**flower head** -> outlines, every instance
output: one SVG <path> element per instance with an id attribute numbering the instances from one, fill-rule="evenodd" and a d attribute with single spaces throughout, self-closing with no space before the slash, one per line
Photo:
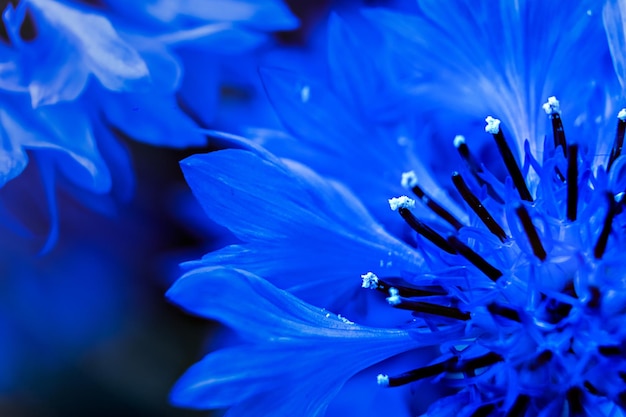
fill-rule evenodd
<path id="1" fill-rule="evenodd" d="M 241 150 L 221 151 L 203 158 L 214 162 L 229 154 L 234 157 L 199 178 L 186 174 L 209 214 L 236 233 L 241 228 L 255 232 L 236 236 L 245 243 L 228 251 L 228 266 L 246 269 L 246 245 L 255 242 L 254 261 L 271 267 L 261 271 L 256 265 L 250 270 L 321 307 L 340 312 L 331 302 L 335 293 L 345 294 L 345 280 L 353 280 L 354 289 L 374 296 L 373 309 L 378 329 L 404 329 L 423 342 L 437 338 L 437 355 L 399 373 L 384 372 L 371 380 L 384 390 L 415 384 L 436 384 L 449 390 L 424 413 L 429 416 L 542 416 L 623 415 L 626 404 L 626 333 L 621 325 L 626 318 L 623 246 L 625 190 L 623 144 L 626 127 L 622 112 L 615 111 L 612 122 L 615 135 L 606 136 L 606 119 L 589 118 L 614 107 L 613 79 L 601 78 L 606 68 L 590 70 L 587 79 L 573 67 L 569 78 L 539 76 L 524 60 L 534 55 L 545 70 L 571 56 L 568 42 L 586 35 L 605 40 L 593 10 L 574 7 L 571 14 L 559 14 L 556 21 L 573 30 L 571 39 L 549 35 L 546 42 L 528 36 L 526 24 L 559 8 L 555 1 L 540 9 L 532 3 L 481 2 L 477 8 L 455 2 L 438 5 L 423 1 L 419 18 L 382 13 L 380 22 L 395 39 L 409 36 L 420 46 L 409 55 L 418 62 L 415 89 L 445 86 L 428 78 L 447 66 L 431 64 L 443 60 L 459 71 L 443 72 L 452 85 L 472 81 L 462 95 L 442 94 L 427 101 L 430 107 L 461 97 L 489 111 L 483 133 L 462 123 L 464 136 L 455 136 L 456 163 L 447 158 L 437 161 L 449 171 L 448 192 L 440 191 L 444 181 L 416 158 L 400 159 L 411 151 L 391 145 L 388 120 L 380 126 L 365 117 L 360 105 L 341 106 L 346 86 L 330 89 L 271 71 L 264 72 L 266 86 L 288 128 L 305 136 L 303 149 L 310 149 L 311 131 L 332 131 L 333 125 L 314 126 L 335 110 L 342 130 L 356 134 L 349 139 L 320 136 L 318 153 L 309 153 L 307 163 L 355 188 L 362 199 L 379 195 L 385 178 L 372 170 L 362 177 L 336 172 L 346 166 L 323 167 L 333 156 L 342 155 L 341 144 L 349 142 L 350 151 L 363 157 L 354 167 L 369 167 L 388 156 L 375 141 L 365 145 L 360 134 L 364 125 L 379 127 L 371 137 L 386 138 L 395 165 L 406 164 L 388 188 L 405 187 L 403 194 L 388 193 L 385 199 L 396 222 L 411 230 L 395 234 L 397 242 L 373 231 L 384 231 L 391 220 L 377 213 L 371 218 L 346 187 L 343 199 L 318 197 L 329 181 L 290 161 L 280 177 L 268 174 L 267 163 L 257 164 Z M 337 255 L 345 261 L 298 261 L 298 271 L 315 266 L 316 273 L 334 279 L 300 293 L 292 290 L 307 273 L 275 280 L 285 263 L 277 254 L 288 254 L 289 261 L 303 250 L 320 248 L 309 242 L 328 244 L 327 237 L 334 243 L 326 260 Z M 221 208 L 244 196 L 247 202 L 271 199 L 274 207 L 293 200 L 290 192 L 297 183 L 305 207 L 315 212 L 291 209 L 273 219 L 265 211 L 261 222 Z M 488 39 L 506 39 L 506 47 L 494 60 L 492 50 L 481 50 L 483 67 L 467 65 L 481 36 L 471 37 L 475 28 Z M 590 93 L 588 81 L 600 86 L 602 103 L 590 111 L 585 99 Z M 381 248 L 393 243 L 393 263 L 378 263 Z M 336 220 L 322 228 L 306 227 L 304 221 L 321 217 Z M 354 228 L 354 209 L 371 220 L 366 228 Z M 349 317 L 359 326 L 372 318 L 358 313 Z M 336 244 L 347 235 L 341 225 L 352 230 L 347 248 Z M 370 195 L 363 185 L 363 177 L 377 182 Z M 497 159 L 484 157 L 474 149 L 490 149 Z M 567 90 L 567 100 L 560 97 L 545 89 Z M 544 136 L 536 116 L 542 116 L 549 134 Z M 305 114 L 287 108 L 286 103 L 309 109 Z M 469 43 L 469 48 L 450 48 L 450 38 L 458 44 Z M 275 191 L 256 176 L 281 185 Z M 206 191 L 213 183 L 220 187 L 214 196 Z M 461 29 L 449 33 L 447 19 Z M 594 51 L 604 58 L 606 43 Z M 270 143 L 278 153 L 295 154 Z M 219 262 L 214 254 L 208 254 L 211 266 Z M 346 275 L 361 264 L 363 268 L 351 277 Z M 256 151 L 266 162 L 273 158 Z M 373 248 L 374 260 L 364 253 Z M 317 291 L 327 291 L 327 298 L 321 298 Z M 359 248 L 357 234 L 364 236 Z M 407 243 L 402 251 L 396 242 Z M 208 381 L 212 370 L 204 369 Z"/>
<path id="2" fill-rule="evenodd" d="M 99 199 L 92 194 L 129 198 L 135 185 L 128 151 L 120 141 L 122 135 L 148 144 L 176 148 L 206 145 L 206 138 L 191 115 L 190 107 L 203 107 L 202 122 L 207 124 L 216 107 L 204 105 L 216 101 L 219 90 L 219 77 L 206 75 L 216 71 L 215 53 L 248 51 L 268 40 L 270 31 L 293 28 L 299 23 L 280 0 L 253 2 L 242 0 L 222 1 L 208 8 L 204 2 L 138 1 L 131 4 L 112 0 L 94 3 L 64 0 L 26 0 L 3 2 L 0 33 L 0 188 L 23 173 L 31 162 L 41 174 L 50 212 L 51 224 L 47 248 L 54 242 L 57 226 L 55 185 L 60 184 L 90 203 Z M 201 87 L 206 94 L 196 94 L 194 100 L 182 100 L 192 83 L 194 94 Z M 208 97 L 210 93 L 216 100 L 208 98 L 200 104 L 198 96 Z M 34 185 L 27 183 L 18 186 L 30 190 Z M 2 205 L 12 206 L 12 201 L 1 201 Z M 182 106 L 177 101 L 185 101 L 189 106 Z M 2 192 L 2 200 L 10 199 Z"/>

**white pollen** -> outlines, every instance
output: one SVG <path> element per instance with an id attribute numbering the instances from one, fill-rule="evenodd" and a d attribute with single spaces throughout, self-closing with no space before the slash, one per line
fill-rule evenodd
<path id="1" fill-rule="evenodd" d="M 309 101 L 310 97 L 310 87 L 308 86 L 304 86 L 301 90 L 301 100 L 303 103 L 307 103 Z"/>
<path id="2" fill-rule="evenodd" d="M 549 97 L 547 102 L 543 104 L 543 108 L 546 113 L 546 114 L 550 115 L 559 114 L 561 113 L 559 100 L 557 100 L 555 96 L 550 96 L 552 97 Z"/>
<path id="3" fill-rule="evenodd" d="M 459 148 L 462 145 L 466 143 L 465 138 L 463 135 L 459 135 L 455 136 L 453 143 L 455 147 L 455 148 Z"/>
<path id="4" fill-rule="evenodd" d="M 626 194 L 626 193 L 622 192 L 620 192 L 614 196 L 614 199 L 616 203 L 621 203 L 623 201 Z"/>
<path id="5" fill-rule="evenodd" d="M 378 385 L 388 387 L 389 385 L 389 378 L 387 375 L 379 374 L 377 377 L 377 383 Z"/>
<path id="6" fill-rule="evenodd" d="M 626 108 L 620 110 L 617 116 L 621 121 L 626 121 Z"/>
<path id="7" fill-rule="evenodd" d="M 389 290 L 390 297 L 386 299 L 390 305 L 396 305 L 400 304 L 401 300 L 399 295 L 399 291 L 397 289 L 392 287 Z"/>
<path id="8" fill-rule="evenodd" d="M 351 321 L 344 317 L 339 314 L 337 317 L 338 317 L 343 323 L 352 325 L 355 323 Z"/>
<path id="9" fill-rule="evenodd" d="M 401 182 L 402 187 L 408 189 L 412 188 L 416 185 L 418 181 L 417 176 L 414 171 L 410 171 L 402 173 Z"/>
<path id="10" fill-rule="evenodd" d="M 406 196 L 401 196 L 396 198 L 392 198 L 388 200 L 391 210 L 396 211 L 401 208 L 404 208 L 411 209 L 415 207 L 415 201 L 412 199 Z"/>
<path id="11" fill-rule="evenodd" d="M 370 272 L 367 273 L 361 276 L 362 280 L 362 288 L 365 288 L 374 289 L 378 288 L 378 278 L 374 273 Z"/>
<path id="12" fill-rule="evenodd" d="M 485 131 L 488 133 L 495 134 L 499 133 L 500 129 L 500 125 L 501 121 L 490 116 L 489 116 L 484 120 L 487 124 L 485 127 Z"/>

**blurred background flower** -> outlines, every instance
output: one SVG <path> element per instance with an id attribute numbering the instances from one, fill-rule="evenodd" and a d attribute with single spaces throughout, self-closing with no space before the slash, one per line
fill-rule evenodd
<path id="1" fill-rule="evenodd" d="M 195 151 L 219 148 L 200 128 L 224 128 L 255 108 L 266 112 L 256 67 L 274 49 L 305 50 L 311 34 L 330 8 L 327 2 L 239 1 L 179 1 L 157 0 L 135 2 L 101 1 L 22 0 L 0 2 L 3 19 L 0 25 L 0 134 L 0 338 L 0 414 L 10 416 L 174 416 L 199 415 L 169 406 L 167 393 L 178 376 L 204 350 L 213 327 L 184 315 L 168 304 L 162 294 L 178 273 L 177 262 L 195 257 L 218 242 L 220 230 L 195 221 L 202 209 L 188 196 L 177 162 Z"/>

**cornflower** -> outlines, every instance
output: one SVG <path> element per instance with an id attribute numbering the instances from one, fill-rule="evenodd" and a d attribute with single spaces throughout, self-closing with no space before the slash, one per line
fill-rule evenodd
<path id="1" fill-rule="evenodd" d="M 458 135 L 451 142 L 458 155 L 456 164 L 447 162 L 451 186 L 443 193 L 433 172 L 423 180 L 424 164 L 397 176 L 406 193 L 387 200 L 398 221 L 413 232 L 409 235 L 386 232 L 388 217 L 373 217 L 350 189 L 336 180 L 338 170 L 358 167 L 328 167 L 332 180 L 293 160 L 280 159 L 247 140 L 230 138 L 239 148 L 188 158 L 182 164 L 188 183 L 209 215 L 223 224 L 242 242 L 206 255 L 167 292 L 171 300 L 195 314 L 223 321 L 241 333 L 244 343 L 209 354 L 182 377 L 172 393 L 172 402 L 189 408 L 229 408 L 228 415 L 324 415 L 334 395 L 356 373 L 372 365 L 381 372 L 364 390 L 387 389 L 412 385 L 417 393 L 429 383 L 445 387 L 448 393 L 432 401 L 424 416 L 623 416 L 626 409 L 626 333 L 623 329 L 626 295 L 623 248 L 625 190 L 623 145 L 626 128 L 626 109 L 614 112 L 614 134 L 606 134 L 605 119 L 589 116 L 610 111 L 616 101 L 611 80 L 601 84 L 604 68 L 591 70 L 587 87 L 600 90 L 605 102 L 593 111 L 576 111 L 580 123 L 570 123 L 556 96 L 545 95 L 543 103 L 530 100 L 547 86 L 566 86 L 562 80 L 540 83 L 529 70 L 516 75 L 520 59 L 514 36 L 501 55 L 514 61 L 492 83 L 478 86 L 497 96 L 497 105 L 487 100 L 478 104 L 495 112 L 486 118 L 483 137 Z M 541 16 L 531 3 L 493 5 L 482 1 L 476 13 L 487 27 L 527 28 L 525 18 Z M 315 101 L 340 110 L 336 98 L 355 86 L 343 85 L 331 93 L 295 77 L 283 83 L 273 76 L 270 85 L 300 87 L 285 91 L 299 92 L 303 106 Z M 621 69 L 623 32 L 623 3 L 608 2 L 603 13 L 618 75 Z M 385 364 L 373 364 L 408 351 L 420 358 L 423 347 L 434 347 L 436 355 L 398 373 L 385 372 Z M 285 102 L 295 103 L 295 93 L 276 105 L 291 131 L 306 131 L 328 109 L 309 115 L 285 110 Z M 583 22 L 571 27 L 573 39 L 598 31 L 583 16 L 595 16 L 591 9 L 554 17 L 557 22 Z M 421 1 L 425 34 L 439 32 L 434 17 L 450 16 L 448 6 Z M 566 41 L 556 40 L 538 54 L 552 66 L 549 57 L 573 54 Z M 538 109 L 545 113 L 549 135 L 537 135 L 541 125 L 532 119 Z M 474 144 L 486 143 L 499 160 L 479 157 Z M 356 293 L 356 274 L 362 277 L 361 291 L 372 289 L 377 297 Z M 365 155 L 369 144 L 354 141 L 352 148 Z M 456 17 L 471 15 L 474 7 L 465 4 Z M 356 306 L 365 299 L 370 303 L 367 315 Z M 363 184 L 346 174 L 345 184 Z M 508 134 L 505 122 L 518 118 Z M 546 10 L 555 11 L 558 3 L 547 2 Z M 399 14 L 382 22 L 403 21 Z M 485 73 L 495 70 L 487 59 Z M 436 76 L 421 69 L 420 77 Z M 486 11 L 499 11 L 500 20 Z M 351 111 L 348 105 L 338 118 Z M 293 157 L 293 148 L 282 151 Z M 427 46 L 427 36 L 418 39 Z M 457 96 L 440 94 L 446 100 Z"/>

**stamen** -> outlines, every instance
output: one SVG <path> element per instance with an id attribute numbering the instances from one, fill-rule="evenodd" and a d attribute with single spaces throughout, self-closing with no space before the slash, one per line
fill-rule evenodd
<path id="1" fill-rule="evenodd" d="M 528 189 L 523 176 L 510 148 L 507 143 L 505 138 L 500 128 L 500 122 L 501 121 L 490 116 L 485 119 L 487 123 L 485 131 L 492 134 L 496 142 L 499 151 L 503 159 L 505 165 L 521 198 L 526 201 L 532 202 L 533 199 Z"/>
<path id="2" fill-rule="evenodd" d="M 593 395 L 599 396 L 604 394 L 599 391 L 592 383 L 587 380 L 583 382 L 583 385 L 587 391 Z"/>
<path id="3" fill-rule="evenodd" d="M 523 417 L 527 411 L 530 401 L 530 397 L 524 394 L 519 394 L 514 403 L 507 413 L 505 417 Z"/>
<path id="4" fill-rule="evenodd" d="M 608 240 L 609 235 L 611 231 L 612 226 L 612 222 L 615 216 L 617 209 L 623 198 L 623 192 L 614 197 L 609 193 L 607 193 L 608 203 L 608 207 L 602 230 L 599 236 L 596 244 L 594 250 L 594 257 L 597 259 L 601 259 L 605 252 Z"/>
<path id="5" fill-rule="evenodd" d="M 625 353 L 623 347 L 618 345 L 601 345 L 603 346 L 598 346 L 598 351 L 601 355 L 606 356 L 619 356 L 624 354 Z"/>
<path id="6" fill-rule="evenodd" d="M 415 201 L 406 196 L 399 196 L 401 197 L 393 198 L 389 199 L 388 202 L 390 206 L 391 210 L 395 211 L 399 209 L 400 208 L 406 208 L 411 209 L 415 207 Z"/>
<path id="7" fill-rule="evenodd" d="M 587 415 L 584 409 L 583 402 L 584 396 L 584 392 L 578 387 L 572 387 L 567 391 L 566 395 L 569 406 L 569 415 L 573 417 L 582 417 Z"/>
<path id="8" fill-rule="evenodd" d="M 362 280 L 362 288 L 377 289 L 379 288 L 379 282 L 378 278 L 374 273 L 370 272 L 367 273 L 361 276 Z"/>
<path id="9" fill-rule="evenodd" d="M 461 157 L 468 165 L 473 172 L 482 172 L 482 169 L 480 165 L 472 155 L 466 142 L 465 137 L 461 135 L 457 135 L 454 139 L 453 143 L 455 147 L 459 153 Z"/>
<path id="10" fill-rule="evenodd" d="M 442 250 L 451 254 L 455 254 L 456 252 L 441 235 L 414 216 L 410 210 L 404 207 L 400 207 L 398 211 L 402 217 L 412 229 L 430 241 Z"/>
<path id="11" fill-rule="evenodd" d="M 371 272 L 366 273 L 368 274 L 361 275 L 363 281 L 361 286 L 364 288 L 375 289 L 388 294 L 391 288 L 395 288 L 398 292 L 398 294 L 404 297 L 418 297 L 438 295 L 445 295 L 448 293 L 440 287 L 433 286 L 431 287 L 415 287 L 406 282 L 401 278 L 386 278 L 382 279 Z"/>
<path id="12" fill-rule="evenodd" d="M 523 205 L 519 205 L 516 209 L 516 213 L 519 217 L 532 249 L 535 256 L 542 261 L 546 260 L 547 255 L 537 231 L 526 209 Z"/>
<path id="13" fill-rule="evenodd" d="M 402 301 L 402 300 L 397 289 L 393 287 L 389 289 L 389 292 L 390 296 L 386 299 L 390 305 L 395 306 L 399 305 Z"/>
<path id="14" fill-rule="evenodd" d="M 460 372 L 468 372 L 487 367 L 499 362 L 503 361 L 503 357 L 499 354 L 492 352 L 487 353 L 487 354 L 466 360 L 460 363 L 455 369 L 455 371 Z"/>
<path id="15" fill-rule="evenodd" d="M 534 371 L 538 369 L 542 366 L 549 362 L 553 357 L 553 352 L 549 350 L 543 350 L 535 359 L 534 361 L 529 364 L 529 369 Z"/>
<path id="16" fill-rule="evenodd" d="M 447 241 L 454 249 L 493 281 L 497 281 L 503 274 L 500 270 L 496 268 L 462 242 L 455 236 L 449 236 Z"/>
<path id="17" fill-rule="evenodd" d="M 471 314 L 467 312 L 463 312 L 457 308 L 453 307 L 448 307 L 430 303 L 415 301 L 411 299 L 399 296 L 398 291 L 394 288 L 390 288 L 390 297 L 386 298 L 389 304 L 396 308 L 427 314 L 440 316 L 458 320 L 466 321 L 471 319 Z"/>
<path id="18" fill-rule="evenodd" d="M 495 409 L 495 404 L 487 404 L 480 407 L 472 413 L 470 417 L 488 417 Z"/>
<path id="19" fill-rule="evenodd" d="M 574 222 L 577 218 L 578 192 L 578 144 L 573 144 L 569 146 L 568 154 L 567 177 L 567 219 Z"/>
<path id="20" fill-rule="evenodd" d="M 563 153 L 567 158 L 567 147 L 565 135 L 561 117 L 560 105 L 556 97 L 553 96 L 548 98 L 548 102 L 543 104 L 543 108 L 545 112 L 549 115 L 552 123 L 554 144 L 555 149 L 561 146 Z"/>
<path id="21" fill-rule="evenodd" d="M 461 157 L 468 166 L 472 175 L 476 180 L 480 186 L 486 186 L 489 196 L 497 202 L 504 205 L 504 201 L 493 188 L 492 185 L 487 182 L 478 174 L 483 172 L 483 169 L 472 155 L 466 142 L 464 137 L 460 135 L 457 135 L 454 140 L 454 145 L 457 149 Z"/>
<path id="22" fill-rule="evenodd" d="M 390 378 L 388 375 L 378 375 L 377 380 L 379 385 L 391 387 L 395 387 L 404 385 L 423 379 L 436 376 L 444 373 L 451 369 L 458 361 L 458 357 L 453 357 L 453 358 L 431 365 L 415 369 Z"/>
<path id="23" fill-rule="evenodd" d="M 379 374 L 377 377 L 377 384 L 381 386 L 390 386 L 389 376 L 383 374 Z"/>
<path id="24" fill-rule="evenodd" d="M 508 319 L 517 322 L 521 322 L 519 314 L 517 311 L 511 308 L 500 305 L 496 303 L 491 303 L 487 305 L 487 310 L 493 315 L 497 315 Z"/>
<path id="25" fill-rule="evenodd" d="M 481 220 L 490 231 L 503 242 L 507 239 L 507 235 L 497 222 L 493 218 L 477 197 L 473 194 L 459 173 L 455 172 L 452 176 L 453 183 L 462 197 L 472 209 L 477 214 Z"/>
<path id="26" fill-rule="evenodd" d="M 401 178 L 401 184 L 403 188 L 409 189 L 417 185 L 418 181 L 417 176 L 414 171 L 410 171 L 402 173 Z"/>
<path id="27" fill-rule="evenodd" d="M 425 193 L 423 189 L 418 184 L 417 177 L 413 171 L 402 174 L 402 185 L 406 188 L 410 188 L 417 197 L 430 209 L 444 220 L 453 226 L 457 231 L 464 225 L 454 217 L 451 213 Z"/>
<path id="28" fill-rule="evenodd" d="M 624 142 L 624 138 L 626 131 L 626 109 L 622 109 L 618 114 L 618 123 L 614 142 L 613 147 L 610 154 L 609 159 L 607 166 L 607 171 L 609 171 L 615 161 L 621 154 Z"/>

